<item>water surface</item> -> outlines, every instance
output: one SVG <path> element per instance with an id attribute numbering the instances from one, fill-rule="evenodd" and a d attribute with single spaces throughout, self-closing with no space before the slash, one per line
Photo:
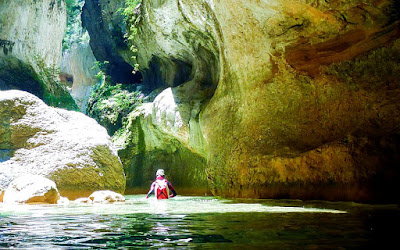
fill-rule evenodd
<path id="1" fill-rule="evenodd" d="M 62 206 L 58 205 L 0 205 L 0 247 L 70 249 L 105 248 L 167 248 L 191 249 L 195 248 L 208 249 L 240 249 L 244 248 L 281 249 L 358 249 L 388 246 L 397 239 L 400 210 L 397 205 L 371 205 L 341 202 L 305 202 L 294 200 L 227 200 L 210 197 L 185 197 L 179 196 L 173 199 L 159 201 L 152 199 L 145 200 L 143 195 L 137 196 L 126 196 L 128 202 L 116 204 L 96 204 L 92 205 L 72 204 Z"/>

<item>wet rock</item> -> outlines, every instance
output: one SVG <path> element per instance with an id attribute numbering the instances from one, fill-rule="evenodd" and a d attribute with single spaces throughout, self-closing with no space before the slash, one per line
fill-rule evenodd
<path id="1" fill-rule="evenodd" d="M 82 198 L 79 198 L 74 200 L 73 203 L 80 204 L 91 204 L 92 202 L 92 200 L 86 197 Z"/>
<path id="2" fill-rule="evenodd" d="M 24 175 L 13 180 L 9 185 L 5 191 L 3 201 L 5 204 L 22 203 L 43 203 L 56 204 L 60 197 L 56 184 L 52 181 L 42 176 L 36 175 Z"/>
<path id="3" fill-rule="evenodd" d="M 90 195 L 88 199 L 92 201 L 94 203 L 108 203 L 119 202 L 123 202 L 125 201 L 125 197 L 122 195 L 118 193 L 108 190 L 103 190 L 99 191 L 96 191 Z"/>
<path id="4" fill-rule="evenodd" d="M 127 180 L 126 192 L 135 191 L 147 192 L 150 185 L 155 178 L 154 173 L 159 168 L 163 168 L 167 173 L 169 179 L 180 193 L 196 195 L 207 193 L 208 189 L 205 169 L 206 165 L 206 157 L 203 149 L 199 146 L 204 141 L 200 130 L 196 130 L 196 123 L 190 122 L 191 128 L 184 123 L 180 112 L 181 108 L 189 110 L 189 107 L 175 103 L 173 96 L 172 89 L 168 88 L 158 95 L 153 103 L 145 103 L 128 116 L 126 128 L 119 134 L 114 135 L 113 140 L 115 144 L 119 148 L 118 152 L 125 169 Z"/>
<path id="5" fill-rule="evenodd" d="M 57 204 L 60 205 L 68 205 L 70 202 L 68 198 L 67 197 L 63 197 L 61 195 L 57 201 Z"/>
<path id="6" fill-rule="evenodd" d="M 105 129 L 98 124 L 95 120 L 85 116 L 81 113 L 49 107 L 36 97 L 26 92 L 14 90 L 10 91 L 0 91 L 0 117 L 2 122 L 0 128 L 0 146 L 9 151 L 8 157 L 0 163 L 0 187 L 7 187 L 12 180 L 21 175 L 28 174 L 37 174 L 47 177 L 55 182 L 61 195 L 70 198 L 82 197 L 100 189 L 108 189 L 123 193 L 125 186 L 125 177 L 121 163 Z"/>
<path id="7" fill-rule="evenodd" d="M 141 156 L 129 164 L 134 176 L 143 176 L 142 160 L 158 149 L 170 148 L 168 156 L 157 155 L 153 162 L 165 163 L 165 158 L 173 158 L 177 149 L 167 144 L 152 144 L 153 138 L 167 138 L 167 142 L 176 141 L 189 151 L 199 153 L 206 158 L 208 182 L 214 194 L 233 197 L 253 197 L 260 198 L 281 197 L 342 200 L 373 200 L 398 199 L 398 194 L 392 190 L 398 190 L 400 141 L 399 137 L 400 109 L 399 79 L 400 37 L 398 2 L 390 0 L 365 2 L 361 1 L 242 1 L 174 0 L 158 1 L 142 0 L 134 43 L 138 49 L 138 60 L 145 84 L 170 87 L 176 107 L 173 116 L 160 105 L 145 119 L 135 119 L 139 136 L 132 137 L 133 145 L 141 145 Z M 178 116 L 182 122 L 178 127 L 175 122 Z M 157 120 L 157 113 L 166 119 Z M 184 169 L 192 169 L 188 164 Z"/>

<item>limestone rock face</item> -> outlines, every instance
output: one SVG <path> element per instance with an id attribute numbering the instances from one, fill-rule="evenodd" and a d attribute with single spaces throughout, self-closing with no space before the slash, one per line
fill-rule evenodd
<path id="1" fill-rule="evenodd" d="M 3 202 L 7 204 L 20 203 L 47 203 L 54 204 L 58 201 L 60 197 L 56 184 L 52 181 L 42 176 L 36 175 L 25 175 L 15 179 L 10 183 L 5 192 Z"/>
<path id="2" fill-rule="evenodd" d="M 153 103 L 145 103 L 128 116 L 127 128 L 123 134 L 118 134 L 113 137 L 114 142 L 119 148 L 118 152 L 125 169 L 127 180 L 127 192 L 146 192 L 154 180 L 156 169 L 163 168 L 166 172 L 168 180 L 171 181 L 180 194 L 190 194 L 203 195 L 208 191 L 208 187 L 205 170 L 206 164 L 206 158 L 205 151 L 201 149 L 199 145 L 204 141 L 200 130 L 196 130 L 196 123 L 189 123 L 194 126 L 190 127 L 184 123 L 178 109 L 183 108 L 190 111 L 190 108 L 185 105 L 179 105 L 174 101 L 172 89 L 168 88 L 156 97 Z"/>
<path id="3" fill-rule="evenodd" d="M 142 78 L 140 73 L 132 74 L 133 69 L 134 69 L 130 59 L 133 55 L 128 46 L 125 40 L 124 35 L 126 31 L 126 27 L 120 9 L 125 7 L 125 0 L 115 0 L 111 1 L 105 0 L 86 0 L 82 12 L 82 21 L 83 27 L 87 29 L 91 38 L 90 43 L 91 48 L 96 59 L 101 62 L 105 61 L 109 62 L 106 67 L 107 74 L 110 75 L 113 81 L 119 83 L 132 83 L 139 82 Z"/>
<path id="4" fill-rule="evenodd" d="M 108 203 L 119 202 L 123 202 L 125 201 L 125 197 L 122 195 L 118 193 L 108 190 L 100 190 L 102 191 L 97 191 L 93 192 L 89 197 L 89 201 L 90 200 L 94 203 Z"/>
<path id="5" fill-rule="evenodd" d="M 64 53 L 62 58 L 61 67 L 61 72 L 71 75 L 73 79 L 73 83 L 71 87 L 71 95 L 74 99 L 79 108 L 81 112 L 86 112 L 87 102 L 89 98 L 91 93 L 92 87 L 97 81 L 95 77 L 98 71 L 95 66 L 96 59 L 93 54 L 89 45 L 82 43 L 74 43 L 71 48 Z"/>
<path id="6" fill-rule="evenodd" d="M 52 106 L 61 107 L 72 109 L 76 108 L 74 101 L 65 88 L 57 82 L 57 70 L 61 56 L 61 48 L 64 31 L 66 24 L 66 11 L 64 1 L 56 0 L 18 1 L 8 0 L 4 0 L 0 2 L 0 90 L 15 89 L 27 91 L 34 94 Z"/>
<path id="7" fill-rule="evenodd" d="M 108 189 L 123 193 L 125 188 L 125 177 L 121 163 L 105 129 L 98 124 L 95 120 L 85 116 L 81 113 L 49 107 L 36 97 L 26 92 L 13 90 L 13 91 L 0 91 L 0 115 L 1 119 L 0 136 L 0 145 L 3 155 L 0 165 L 0 187 L 5 187 L 13 180 L 19 176 L 27 174 L 38 174 L 47 177 L 55 182 L 61 195 L 71 198 L 86 196 L 96 190 Z"/>
<path id="8" fill-rule="evenodd" d="M 177 105 L 174 117 L 160 123 L 155 119 L 141 119 L 138 131 L 159 131 L 158 138 L 165 136 L 171 140 L 186 141 L 184 148 L 203 153 L 207 163 L 207 178 L 214 194 L 233 197 L 276 197 L 366 200 L 399 199 L 398 192 L 399 166 L 400 78 L 400 48 L 399 3 L 393 0 L 375 1 L 357 1 L 223 0 L 172 0 L 158 1 L 142 0 L 135 40 L 140 68 L 144 75 L 144 83 L 172 88 L 173 99 Z M 142 155 L 152 151 L 151 143 L 146 143 Z M 136 175 L 141 175 L 141 162 L 135 162 Z M 154 109 L 150 114 L 171 114 L 171 112 Z M 163 148 L 170 147 L 164 142 Z"/>

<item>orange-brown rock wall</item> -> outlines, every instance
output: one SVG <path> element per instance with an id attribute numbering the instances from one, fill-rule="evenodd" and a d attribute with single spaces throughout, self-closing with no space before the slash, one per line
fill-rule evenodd
<path id="1" fill-rule="evenodd" d="M 173 88 L 174 98 L 182 106 L 201 107 L 191 110 L 185 122 L 189 125 L 189 142 L 191 134 L 202 134 L 204 139 L 200 145 L 191 144 L 191 148 L 202 152 L 207 161 L 206 173 L 210 187 L 215 195 L 234 197 L 274 198 L 280 197 L 293 198 L 343 200 L 395 200 L 400 197 L 393 191 L 397 188 L 400 142 L 399 138 L 400 110 L 400 58 L 399 5 L 397 1 L 384 0 L 374 1 L 355 0 L 351 1 L 285 0 L 260 1 L 256 0 L 184 1 L 169 0 L 156 2 L 143 1 L 141 10 L 145 12 L 139 24 L 138 57 L 141 67 L 149 72 L 151 58 L 158 57 L 166 61 L 176 58 L 194 65 L 188 81 Z M 213 86 L 206 95 L 199 95 L 195 87 L 193 75 L 214 75 L 208 86 Z M 199 60 L 217 62 L 217 67 L 195 67 Z M 163 19 L 163 13 L 171 13 L 172 9 L 175 13 L 173 19 Z M 207 54 L 199 48 L 209 48 Z M 166 70 L 159 65 L 161 73 Z M 208 85 L 201 81 L 200 86 Z M 197 100 L 201 104 L 193 105 Z"/>

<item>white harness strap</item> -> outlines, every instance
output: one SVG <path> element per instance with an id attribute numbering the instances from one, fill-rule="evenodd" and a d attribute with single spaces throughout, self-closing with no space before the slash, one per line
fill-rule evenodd
<path id="1" fill-rule="evenodd" d="M 168 199 L 169 195 L 169 190 L 167 180 L 163 179 L 164 180 L 156 180 L 155 183 L 155 190 L 157 198 L 159 197 L 159 194 L 164 193 L 164 196 L 165 194 Z"/>

